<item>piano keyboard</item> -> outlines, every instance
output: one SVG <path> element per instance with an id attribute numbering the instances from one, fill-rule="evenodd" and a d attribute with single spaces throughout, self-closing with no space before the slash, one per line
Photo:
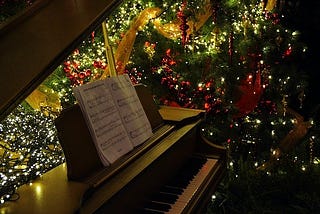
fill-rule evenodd
<path id="1" fill-rule="evenodd" d="M 173 179 L 166 184 L 155 194 L 147 201 L 145 205 L 139 213 L 152 214 L 168 213 L 175 214 L 182 213 L 198 190 L 202 184 L 210 174 L 214 168 L 217 163 L 217 159 L 211 159 L 195 157 L 191 157 L 184 166 L 181 171 L 176 174 Z"/>

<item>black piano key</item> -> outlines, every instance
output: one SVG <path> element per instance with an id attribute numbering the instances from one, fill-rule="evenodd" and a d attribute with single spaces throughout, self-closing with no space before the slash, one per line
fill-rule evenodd
<path id="1" fill-rule="evenodd" d="M 160 190 L 160 192 L 163 192 L 173 194 L 178 195 L 182 194 L 183 190 L 182 188 L 172 187 L 174 186 L 165 185 L 167 186 L 163 186 Z"/>
<path id="2" fill-rule="evenodd" d="M 171 194 L 162 192 L 159 192 L 157 193 L 151 197 L 151 201 L 155 201 L 169 204 L 173 204 L 178 198 L 178 195 Z"/>
<path id="3" fill-rule="evenodd" d="M 181 188 L 183 188 L 187 187 L 190 182 L 199 171 L 204 163 L 205 163 L 205 159 L 203 158 L 190 158 L 186 163 L 182 169 L 182 170 L 177 173 L 177 175 L 167 184 L 170 186 Z"/>
<path id="4" fill-rule="evenodd" d="M 157 202 L 161 204 L 167 204 L 169 207 L 176 202 L 179 197 L 188 186 L 189 184 L 197 174 L 202 167 L 205 163 L 207 159 L 200 157 L 190 157 L 182 167 L 173 177 L 170 181 L 159 189 L 158 192 L 151 197 L 150 200 L 145 207 L 145 208 L 153 210 L 154 208 L 149 208 L 150 202 Z M 163 206 L 165 207 L 159 207 L 154 210 L 166 212 L 167 206 Z"/>
<path id="5" fill-rule="evenodd" d="M 171 186 L 182 189 L 183 190 L 188 186 L 189 182 L 190 181 L 186 180 L 177 179 L 167 184 L 170 186 Z"/>
<path id="6" fill-rule="evenodd" d="M 136 214 L 164 214 L 166 213 L 161 211 L 149 209 L 148 208 L 144 208 L 139 210 L 138 210 Z"/>
<path id="7" fill-rule="evenodd" d="M 163 212 L 161 211 L 165 212 L 170 210 L 171 206 L 169 204 L 157 202 L 155 201 L 149 201 L 145 206 L 146 209 L 154 211 Z"/>

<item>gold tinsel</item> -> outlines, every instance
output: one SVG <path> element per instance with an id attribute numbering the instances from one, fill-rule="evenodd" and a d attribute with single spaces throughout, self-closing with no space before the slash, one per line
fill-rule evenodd
<path id="1" fill-rule="evenodd" d="M 48 87 L 44 85 L 40 85 L 37 89 L 32 92 L 25 100 L 33 109 L 37 110 L 42 111 L 44 107 L 49 108 L 50 108 L 52 112 L 59 112 L 61 108 L 61 105 L 60 100 L 58 94 Z M 43 113 L 47 113 L 47 110 L 46 112 Z"/>
<path id="2" fill-rule="evenodd" d="M 115 59 L 117 66 L 117 72 L 118 74 L 122 74 L 129 59 L 138 31 L 142 30 L 145 25 L 149 22 L 149 20 L 154 18 L 158 15 L 160 14 L 161 10 L 160 8 L 147 8 L 140 13 L 132 23 L 130 28 L 126 33 L 119 44 L 115 54 Z M 102 76 L 102 80 L 108 76 L 108 70 L 107 68 L 105 72 Z"/>
<path id="3" fill-rule="evenodd" d="M 125 34 L 121 40 L 115 53 L 115 59 L 117 66 L 117 73 L 120 74 L 124 73 L 125 65 L 128 63 L 138 31 L 141 31 L 149 21 L 153 21 L 152 22 L 155 28 L 160 34 L 169 39 L 175 40 L 181 37 L 180 22 L 178 19 L 170 23 L 163 24 L 160 18 L 157 18 L 162 11 L 161 8 L 153 7 L 144 9 L 133 21 L 129 29 Z M 196 22 L 189 20 L 188 24 L 190 27 L 187 32 L 189 35 L 199 30 L 205 23 L 212 14 L 213 10 L 212 12 L 210 1 L 207 2 L 202 11 L 206 11 L 203 13 L 196 14 Z M 108 76 L 108 68 L 102 76 L 102 80 Z"/>
<path id="4" fill-rule="evenodd" d="M 176 19 L 176 20 L 170 23 L 168 23 L 162 24 L 161 20 L 160 19 L 156 19 L 153 23 L 158 32 L 165 37 L 169 39 L 174 39 L 172 40 L 179 39 L 181 36 L 181 32 L 180 27 L 181 23 L 180 20 Z M 188 21 L 187 24 L 190 27 L 187 31 L 187 35 L 193 34 L 201 28 L 212 14 L 213 12 L 214 11 L 210 8 L 212 7 L 210 3 L 210 1 L 207 1 L 203 9 L 202 8 L 203 13 L 200 13 L 196 14 L 196 19 L 195 17 L 196 22 L 191 20 Z"/>

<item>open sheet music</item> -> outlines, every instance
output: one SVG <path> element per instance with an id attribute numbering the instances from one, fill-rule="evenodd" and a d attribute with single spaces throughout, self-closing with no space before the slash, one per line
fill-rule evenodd
<path id="1" fill-rule="evenodd" d="M 75 97 L 78 101 L 88 126 L 102 163 L 106 166 L 112 163 L 122 156 L 130 151 L 136 146 L 142 143 L 149 138 L 152 134 L 151 126 L 128 75 L 122 75 L 118 76 L 96 81 L 77 87 L 73 89 Z"/>

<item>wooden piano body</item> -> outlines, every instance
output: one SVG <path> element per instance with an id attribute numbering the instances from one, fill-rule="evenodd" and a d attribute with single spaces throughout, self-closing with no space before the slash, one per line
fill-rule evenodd
<path id="1" fill-rule="evenodd" d="M 21 198 L 14 202 L 9 202 L 0 208 L 1 213 L 51 213 L 139 213 L 150 196 L 154 194 L 166 184 L 191 156 L 198 155 L 215 160 L 215 164 L 190 200 L 186 205 L 184 213 L 200 213 L 210 199 L 217 185 L 226 171 L 226 157 L 225 148 L 204 142 L 200 135 L 200 125 L 203 115 L 203 111 L 165 107 L 158 109 L 154 103 L 151 96 L 144 86 L 138 86 L 136 89 L 155 133 L 151 138 L 128 154 L 122 157 L 109 167 L 103 167 L 99 159 L 82 115 L 80 108 L 76 106 L 64 112 L 56 122 L 61 141 L 66 157 L 66 163 L 48 172 L 40 178 L 34 181 L 32 185 L 25 185 L 16 190 Z"/>

